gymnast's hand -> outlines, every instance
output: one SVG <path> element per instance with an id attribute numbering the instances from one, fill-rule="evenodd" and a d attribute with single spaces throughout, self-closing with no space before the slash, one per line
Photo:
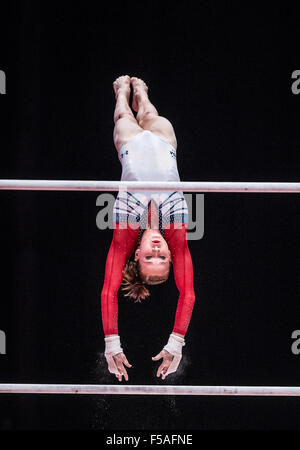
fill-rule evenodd
<path id="1" fill-rule="evenodd" d="M 174 358 L 174 355 L 173 355 L 166 350 L 164 348 L 159 354 L 152 358 L 153 361 L 157 361 L 163 358 L 163 360 L 157 371 L 157 377 L 160 377 L 161 374 L 163 381 L 169 373 L 171 373 L 169 369 Z M 177 370 L 176 369 L 171 371 L 173 372 Z"/>
<path id="2" fill-rule="evenodd" d="M 124 365 L 129 368 L 132 367 L 128 361 L 124 353 L 120 343 L 120 337 L 117 335 L 110 335 L 105 337 L 105 357 L 107 361 L 108 367 L 109 372 L 115 375 L 119 381 L 122 381 L 122 376 L 128 382 L 128 375 Z"/>
<path id="3" fill-rule="evenodd" d="M 123 375 L 126 381 L 128 381 L 128 375 L 126 370 L 124 366 L 131 368 L 132 366 L 128 361 L 124 353 L 120 353 L 118 354 L 113 356 L 114 361 L 117 369 L 117 373 L 115 373 L 116 377 L 121 383 Z"/>
<path id="4" fill-rule="evenodd" d="M 181 361 L 182 355 L 182 348 L 185 344 L 184 337 L 175 333 L 172 333 L 169 338 L 167 345 L 163 349 L 158 355 L 152 358 L 153 362 L 159 360 L 163 357 L 163 360 L 157 371 L 157 378 L 161 375 L 163 380 L 171 373 L 175 373 Z"/>

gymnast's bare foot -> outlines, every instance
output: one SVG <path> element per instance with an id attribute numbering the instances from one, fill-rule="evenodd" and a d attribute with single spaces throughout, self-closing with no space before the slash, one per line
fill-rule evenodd
<path id="1" fill-rule="evenodd" d="M 138 111 L 139 107 L 139 103 L 141 100 L 143 96 L 148 95 L 148 87 L 144 81 L 143 80 L 136 77 L 131 77 L 131 83 L 133 88 L 133 92 L 132 109 L 136 112 Z"/>
<path id="2" fill-rule="evenodd" d="M 116 100 L 118 96 L 121 93 L 125 94 L 126 97 L 128 102 L 129 102 L 130 90 L 130 77 L 127 75 L 123 76 L 121 76 L 116 79 L 113 84 L 113 87 L 115 92 Z"/>

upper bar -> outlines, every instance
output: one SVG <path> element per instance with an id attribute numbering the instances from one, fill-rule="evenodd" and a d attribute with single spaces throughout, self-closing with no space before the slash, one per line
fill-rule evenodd
<path id="1" fill-rule="evenodd" d="M 120 189 L 126 189 L 132 191 L 141 191 L 145 190 L 158 191 L 172 191 L 177 190 L 187 192 L 227 192 L 250 193 L 300 193 L 300 183 L 296 182 L 200 182 L 185 182 L 155 181 L 99 181 L 77 180 L 30 180 L 2 179 L 0 182 L 0 190 L 39 190 L 62 191 L 117 191 Z"/>
<path id="2" fill-rule="evenodd" d="M 162 386 L 148 385 L 82 385 L 60 384 L 0 384 L 0 393 L 19 394 L 98 394 L 121 395 L 185 395 L 202 396 L 206 395 L 225 396 L 300 396 L 300 387 L 256 386 L 182 386 L 166 385 Z"/>

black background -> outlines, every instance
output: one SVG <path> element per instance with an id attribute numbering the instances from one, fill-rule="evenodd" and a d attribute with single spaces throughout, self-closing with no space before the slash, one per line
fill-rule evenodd
<path id="1" fill-rule="evenodd" d="M 299 12 L 281 3 L 263 5 L 209 1 L 186 3 L 153 2 L 113 4 L 51 2 L 41 5 L 29 1 L 11 3 L 1 16 L 1 44 L 0 67 L 7 75 L 7 94 L 0 97 L 1 121 L 1 178 L 111 180 L 120 179 L 121 169 L 112 140 L 114 99 L 112 83 L 117 76 L 127 74 L 144 78 L 150 88 L 150 97 L 160 113 L 173 123 L 178 141 L 178 166 L 182 181 L 299 181 L 300 157 L 300 97 L 291 93 L 291 73 L 299 68 Z M 205 233 L 203 239 L 189 243 L 194 265 L 196 302 L 180 370 L 164 382 L 155 377 L 156 365 L 150 360 L 165 344 L 173 326 L 178 294 L 172 275 L 165 285 L 151 287 L 151 299 L 137 305 L 119 295 L 119 330 L 126 355 L 134 367 L 129 372 L 129 384 L 230 385 L 299 385 L 300 356 L 291 352 L 291 333 L 300 327 L 299 284 L 299 195 L 269 194 L 206 194 L 205 199 Z M 104 277 L 105 260 L 112 236 L 112 230 L 99 231 L 96 226 L 97 193 L 4 191 L 0 193 L 1 211 L 1 296 L 0 327 L 7 335 L 7 355 L 0 355 L 0 382 L 81 383 L 118 383 L 107 371 L 103 356 L 104 346 L 100 306 L 100 294 Z M 2 395 L 0 399 L 0 429 L 91 429 L 95 430 L 200 429 L 299 429 L 299 400 L 295 398 L 48 396 Z"/>

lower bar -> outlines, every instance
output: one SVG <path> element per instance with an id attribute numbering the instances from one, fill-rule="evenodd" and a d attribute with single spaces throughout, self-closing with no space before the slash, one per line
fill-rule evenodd
<path id="1" fill-rule="evenodd" d="M 164 386 L 144 385 L 83 385 L 61 384 L 0 384 L 0 393 L 15 394 L 97 394 L 120 395 L 184 395 L 203 396 L 207 395 L 222 396 L 300 396 L 300 387 L 257 386 L 178 386 L 168 385 Z"/>
<path id="2" fill-rule="evenodd" d="M 160 181 L 109 181 L 65 180 L 30 180 L 2 179 L 0 182 L 0 190 L 39 190 L 62 191 L 117 191 L 120 189 L 125 189 L 133 191 L 141 191 L 145 190 L 158 191 L 172 191 L 177 190 L 187 192 L 228 192 L 251 193 L 300 193 L 300 183 L 288 182 L 182 182 Z"/>

